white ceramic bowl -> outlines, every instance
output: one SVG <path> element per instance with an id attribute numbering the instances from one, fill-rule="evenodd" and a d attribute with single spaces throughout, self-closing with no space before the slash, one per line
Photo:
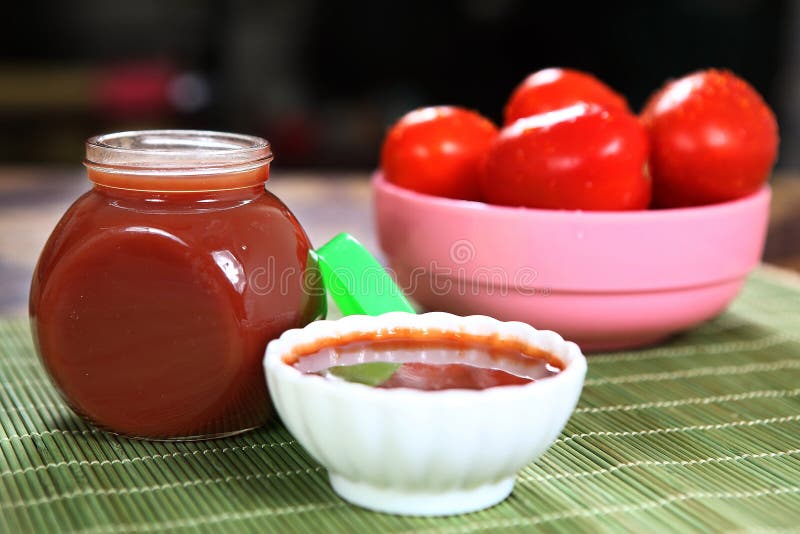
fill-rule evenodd
<path id="1" fill-rule="evenodd" d="M 289 330 L 268 345 L 264 362 L 269 391 L 279 415 L 289 430 L 317 461 L 328 469 L 333 489 L 346 500 L 369 509 L 391 513 L 415 515 L 447 515 L 477 510 L 497 504 L 511 493 L 517 472 L 545 452 L 565 426 L 580 396 L 587 364 L 578 346 L 549 331 L 541 331 L 521 322 L 502 322 L 486 316 L 461 317 L 439 312 L 416 315 L 398 312 L 375 317 L 350 316 L 334 321 L 317 321 L 301 329 Z M 424 391 L 404 388 L 382 389 L 302 373 L 289 363 L 296 348 L 324 339 L 344 337 L 355 332 L 387 331 L 394 328 L 461 332 L 519 340 L 557 356 L 564 363 L 564 370 L 553 377 L 523 385 L 497 387 L 481 390 L 460 390 Z"/>

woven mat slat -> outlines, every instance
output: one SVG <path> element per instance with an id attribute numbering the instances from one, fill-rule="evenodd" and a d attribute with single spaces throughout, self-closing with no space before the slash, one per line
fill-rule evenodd
<path id="1" fill-rule="evenodd" d="M 540 527 L 563 532 L 608 530 L 709 531 L 792 529 L 800 527 L 800 277 L 765 266 L 751 276 L 741 296 L 725 314 L 656 348 L 591 356 L 586 386 L 577 410 L 563 434 L 541 460 L 523 469 L 511 498 L 492 509 L 462 516 L 443 518 L 398 517 L 369 512 L 343 503 L 330 489 L 324 469 L 315 463 L 279 422 L 236 438 L 196 443 L 158 443 L 128 440 L 97 431 L 73 415 L 63 404 L 42 371 L 31 344 L 27 319 L 0 320 L 0 532 L 56 532 L 112 533 L 181 531 L 218 532 L 291 532 L 295 531 L 463 533 Z"/>

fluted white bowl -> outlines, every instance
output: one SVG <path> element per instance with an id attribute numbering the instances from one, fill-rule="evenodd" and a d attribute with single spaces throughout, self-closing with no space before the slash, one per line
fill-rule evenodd
<path id="1" fill-rule="evenodd" d="M 318 462 L 328 469 L 332 488 L 347 501 L 376 511 L 413 515 L 448 515 L 478 510 L 499 503 L 511 493 L 517 472 L 543 454 L 563 429 L 578 401 L 586 371 L 586 361 L 577 345 L 550 331 L 541 331 L 521 322 L 504 322 L 485 316 L 464 317 L 438 312 L 416 315 L 399 312 L 375 317 L 350 316 L 334 321 L 316 321 L 301 329 L 287 330 L 281 337 L 269 343 L 264 361 L 268 387 L 275 406 L 287 428 Z M 404 388 L 382 389 L 303 373 L 291 365 L 293 351 L 321 339 L 342 338 L 356 332 L 384 331 L 394 328 L 462 332 L 477 336 L 494 335 L 523 342 L 559 357 L 565 370 L 549 378 L 522 385 L 503 386 L 479 390 L 456 389 L 427 391 Z"/>

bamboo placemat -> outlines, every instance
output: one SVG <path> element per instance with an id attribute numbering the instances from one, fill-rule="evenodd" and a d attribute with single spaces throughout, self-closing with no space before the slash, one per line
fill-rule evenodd
<path id="1" fill-rule="evenodd" d="M 32 348 L 26 320 L 0 322 L 0 532 L 161 532 L 169 530 L 215 532 L 267 531 L 400 532 L 404 531 L 453 533 L 540 527 L 555 531 L 641 530 L 670 531 L 790 530 L 800 527 L 800 281 L 781 271 L 763 268 L 753 274 L 739 299 L 726 314 L 659 347 L 646 350 L 592 356 L 582 401 L 565 431 L 545 456 L 522 471 L 511 498 L 490 510 L 449 518 L 409 518 L 372 513 L 346 504 L 331 492 L 325 473 L 278 423 L 236 438 L 206 442 L 170 444 L 126 440 L 97 431 L 78 419 L 63 405 L 43 373 Z"/>

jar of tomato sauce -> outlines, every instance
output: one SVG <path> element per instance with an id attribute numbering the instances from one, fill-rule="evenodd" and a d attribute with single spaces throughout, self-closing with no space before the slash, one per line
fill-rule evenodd
<path id="1" fill-rule="evenodd" d="M 157 439 L 199 439 L 231 435 L 263 425 L 272 413 L 261 364 L 266 343 L 288 329 L 299 327 L 325 315 L 325 296 L 307 236 L 287 206 L 265 189 L 272 154 L 269 143 L 260 138 L 226 133 L 178 130 L 125 132 L 88 139 L 85 164 L 93 187 L 73 204 L 55 228 L 40 257 L 31 286 L 30 307 L 33 335 L 41 360 L 56 386 L 73 410 L 99 427 L 126 436 Z"/>

